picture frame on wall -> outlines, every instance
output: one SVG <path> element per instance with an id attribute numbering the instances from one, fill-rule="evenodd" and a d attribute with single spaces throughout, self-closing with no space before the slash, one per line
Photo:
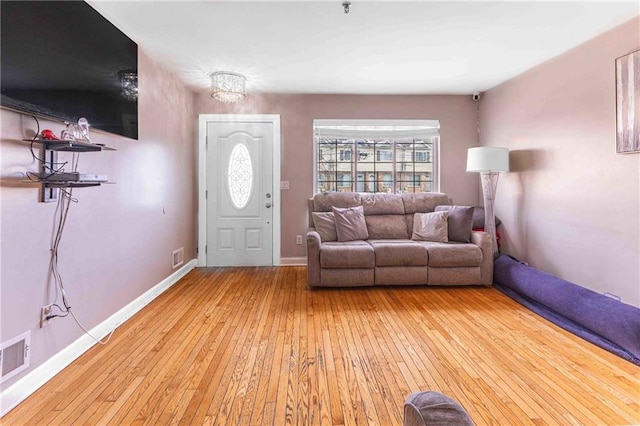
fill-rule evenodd
<path id="1" fill-rule="evenodd" d="M 640 153 L 640 49 L 615 59 L 616 83 L 616 153 Z"/>

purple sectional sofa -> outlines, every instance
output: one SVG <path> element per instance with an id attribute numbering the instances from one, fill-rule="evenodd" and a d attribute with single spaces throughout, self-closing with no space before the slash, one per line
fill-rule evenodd
<path id="1" fill-rule="evenodd" d="M 308 260 L 308 286 L 313 287 L 341 287 L 387 285 L 492 285 L 493 263 L 491 240 L 485 232 L 471 231 L 473 207 L 452 206 L 446 194 L 439 193 L 376 194 L 343 193 L 319 193 L 309 200 L 309 229 L 306 235 Z M 447 242 L 425 240 L 416 237 L 414 222 L 417 213 L 431 213 L 437 210 L 448 211 L 445 215 L 444 232 Z M 365 218 L 358 224 L 342 227 L 335 222 L 348 223 L 359 214 Z"/>

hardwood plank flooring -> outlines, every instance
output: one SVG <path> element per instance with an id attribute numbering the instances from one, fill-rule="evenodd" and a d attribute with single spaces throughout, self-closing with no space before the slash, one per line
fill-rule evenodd
<path id="1" fill-rule="evenodd" d="M 2 419 L 5 425 L 129 424 L 302 425 L 401 425 L 404 399 L 415 390 L 437 390 L 458 399 L 478 425 L 640 425 L 640 368 L 551 324 L 490 287 L 398 287 L 308 290 L 305 267 L 275 268 L 197 268 L 117 330 L 108 346 L 95 346 Z"/>

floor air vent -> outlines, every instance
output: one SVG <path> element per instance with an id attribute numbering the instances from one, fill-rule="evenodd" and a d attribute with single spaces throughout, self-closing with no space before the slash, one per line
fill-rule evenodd
<path id="1" fill-rule="evenodd" d="M 30 331 L 28 331 L 14 338 L 0 344 L 0 353 L 1 375 L 0 382 L 3 382 L 19 373 L 29 367 L 30 361 Z"/>

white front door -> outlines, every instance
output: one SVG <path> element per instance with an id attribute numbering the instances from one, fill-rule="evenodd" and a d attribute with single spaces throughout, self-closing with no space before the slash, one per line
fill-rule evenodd
<path id="1" fill-rule="evenodd" d="M 274 212 L 278 194 L 274 193 L 274 137 L 276 131 L 274 122 L 251 120 L 249 115 L 246 120 L 239 116 L 235 116 L 228 121 L 212 120 L 206 122 L 206 190 L 206 266 L 264 266 L 278 264 L 274 260 Z"/>

